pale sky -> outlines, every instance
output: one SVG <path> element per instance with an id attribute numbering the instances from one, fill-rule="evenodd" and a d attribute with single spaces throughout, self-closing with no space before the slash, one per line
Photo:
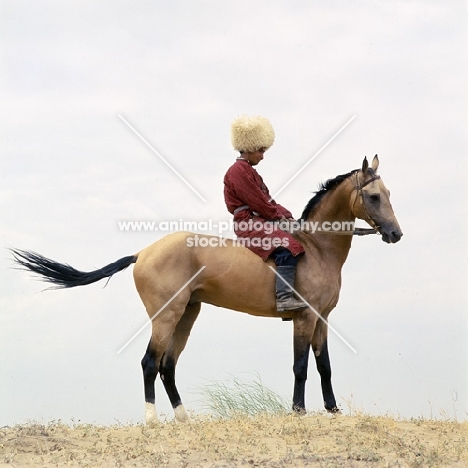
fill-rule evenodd
<path id="1" fill-rule="evenodd" d="M 344 270 L 340 300 L 329 321 L 357 350 L 356 355 L 332 333 L 329 344 L 336 397 L 345 414 L 351 408 L 373 414 L 467 418 L 468 311 L 467 146 L 467 9 L 465 1 L 263 1 L 31 2 L 1 1 L 1 238 L 0 425 L 56 419 L 100 423 L 144 421 L 144 400 L 140 362 L 150 336 L 148 327 L 120 355 L 116 352 L 148 319 L 133 284 L 131 268 L 104 282 L 72 290 L 42 291 L 47 285 L 14 268 L 7 247 L 29 249 L 87 272 L 138 251 L 166 234 L 161 232 L 120 232 L 118 221 L 230 221 L 223 199 L 223 175 L 237 156 L 230 144 L 230 122 L 240 114 L 262 114 L 272 122 L 277 140 L 257 169 L 273 194 L 354 115 L 355 119 L 276 199 L 298 217 L 320 182 L 359 167 L 364 156 L 380 155 L 380 173 L 391 194 L 392 204 L 405 236 L 397 245 L 387 245 L 378 237 L 355 238 Z M 290 401 L 292 393 L 292 324 L 275 319 L 261 319 L 205 305 L 177 369 L 178 387 L 187 409 L 201 410 L 198 388 L 214 380 L 227 380 L 234 376 L 248 380 L 257 372 L 265 385 Z M 305 405 L 312 411 L 323 410 L 319 378 L 311 361 Z M 203 201 L 124 124 L 121 115 L 207 200 Z M 173 416 L 167 397 L 158 381 L 156 405 L 160 413 Z"/>

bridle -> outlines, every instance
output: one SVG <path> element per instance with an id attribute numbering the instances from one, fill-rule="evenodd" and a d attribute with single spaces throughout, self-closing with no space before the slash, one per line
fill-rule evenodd
<path id="1" fill-rule="evenodd" d="M 363 193 L 362 191 L 364 187 L 373 182 L 380 179 L 380 175 L 375 174 L 369 179 L 361 184 L 359 184 L 359 179 L 358 177 L 359 171 L 355 171 L 355 182 L 356 196 L 353 203 L 350 207 L 353 209 L 359 195 L 361 205 L 363 205 L 364 212 L 367 217 L 369 223 L 372 227 L 372 229 L 366 228 L 355 227 L 353 231 L 324 231 L 322 230 L 316 231 L 322 233 L 330 233 L 335 234 L 348 235 L 363 236 L 373 234 L 380 234 L 380 226 L 372 219 L 367 210 L 366 205 L 364 202 Z M 301 229 L 301 231 L 311 236 L 315 233 L 304 229 Z M 286 228 L 286 232 L 292 232 Z"/>
<path id="2" fill-rule="evenodd" d="M 367 210 L 363 195 L 363 188 L 376 180 L 380 179 L 380 175 L 375 174 L 369 179 L 361 184 L 359 184 L 359 176 L 358 178 L 359 171 L 356 171 L 355 176 L 356 184 L 355 182 L 356 195 L 355 199 L 352 206 L 353 209 L 358 197 L 360 198 L 360 203 L 363 207 L 366 216 L 369 223 L 378 234 L 379 232 L 380 226 L 378 226 L 376 222 L 372 219 Z"/>

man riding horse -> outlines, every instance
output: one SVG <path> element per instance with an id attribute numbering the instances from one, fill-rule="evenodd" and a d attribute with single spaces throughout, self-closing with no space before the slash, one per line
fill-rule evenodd
<path id="1" fill-rule="evenodd" d="M 187 243 L 195 234 L 190 232 L 171 233 L 138 252 L 90 272 L 79 271 L 69 265 L 54 261 L 34 252 L 12 249 L 15 261 L 21 266 L 38 275 L 56 287 L 69 288 L 90 284 L 108 278 L 134 264 L 133 274 L 136 288 L 150 318 L 151 336 L 142 364 L 145 396 L 145 417 L 148 424 L 158 420 L 155 403 L 155 380 L 159 374 L 172 405 L 176 419 L 181 422 L 189 419 L 177 389 L 175 376 L 178 359 L 183 351 L 203 303 L 262 317 L 277 317 L 277 311 L 298 310 L 305 304 L 294 300 L 290 287 L 277 280 L 278 307 L 273 295 L 275 276 L 265 261 L 271 254 L 278 266 L 277 273 L 294 287 L 295 265 L 297 264 L 297 290 L 310 306 L 301 312 L 285 312 L 284 319 L 294 318 L 294 373 L 293 410 L 299 413 L 306 413 L 305 395 L 310 349 L 313 354 L 320 377 L 325 410 L 335 414 L 338 409 L 331 382 L 331 368 L 328 350 L 328 318 L 338 301 L 341 285 L 341 272 L 351 247 L 353 231 L 334 233 L 317 232 L 312 239 L 312 233 L 297 230 L 304 248 L 287 233 L 269 228 L 280 220 L 292 218 L 290 212 L 270 199 L 268 190 L 253 167 L 262 160 L 264 151 L 273 144 L 274 132 L 267 119 L 255 117 L 236 120 L 233 125 L 233 144 L 241 155 L 225 176 L 226 203 L 235 220 L 237 234 L 260 258 L 247 249 L 238 248 L 236 241 L 228 240 L 225 245 L 214 245 L 207 248 L 194 248 Z M 398 242 L 403 236 L 389 199 L 389 192 L 377 172 L 379 161 L 376 155 L 370 165 L 365 157 L 360 168 L 328 180 L 307 204 L 300 219 L 308 223 L 328 223 L 338 220 L 354 225 L 356 218 L 364 220 L 380 233 L 384 242 L 391 244 Z M 214 236 L 202 236 L 208 243 Z M 143 328 L 120 349 L 125 348 Z M 307 254 L 297 263 L 305 249 Z M 321 262 L 313 261 L 320 256 Z"/>
<path id="2" fill-rule="evenodd" d="M 234 149 L 240 153 L 235 162 L 228 170 L 224 178 L 224 196 L 226 205 L 229 212 L 234 215 L 234 229 L 237 237 L 245 241 L 244 245 L 258 255 L 265 261 L 271 255 L 277 267 L 276 286 L 276 303 L 278 312 L 297 311 L 306 308 L 307 304 L 295 298 L 291 286 L 294 286 L 297 262 L 304 253 L 302 245 L 287 232 L 280 230 L 277 225 L 278 220 L 293 220 L 291 212 L 271 198 L 268 190 L 261 177 L 254 168 L 264 158 L 264 154 L 274 143 L 275 134 L 272 125 L 266 118 L 259 116 L 244 116 L 234 120 L 231 126 L 231 139 Z"/>

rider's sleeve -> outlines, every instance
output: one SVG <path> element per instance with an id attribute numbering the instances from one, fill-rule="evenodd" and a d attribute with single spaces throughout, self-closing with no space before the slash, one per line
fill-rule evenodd
<path id="1" fill-rule="evenodd" d="M 235 194 L 237 198 L 250 207 L 251 210 L 258 212 L 261 217 L 270 220 L 280 219 L 284 215 L 284 211 L 289 212 L 279 205 L 277 205 L 275 201 L 270 199 L 269 193 L 261 178 L 251 166 L 246 164 L 236 164 L 230 172 L 225 182 L 229 185 L 229 187 Z"/>

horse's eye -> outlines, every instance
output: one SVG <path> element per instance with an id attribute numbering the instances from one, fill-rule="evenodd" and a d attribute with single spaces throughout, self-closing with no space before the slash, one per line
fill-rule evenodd
<path id="1" fill-rule="evenodd" d="M 376 203 L 380 201 L 380 195 L 376 194 L 371 194 L 369 197 L 370 201 L 374 203 Z"/>

